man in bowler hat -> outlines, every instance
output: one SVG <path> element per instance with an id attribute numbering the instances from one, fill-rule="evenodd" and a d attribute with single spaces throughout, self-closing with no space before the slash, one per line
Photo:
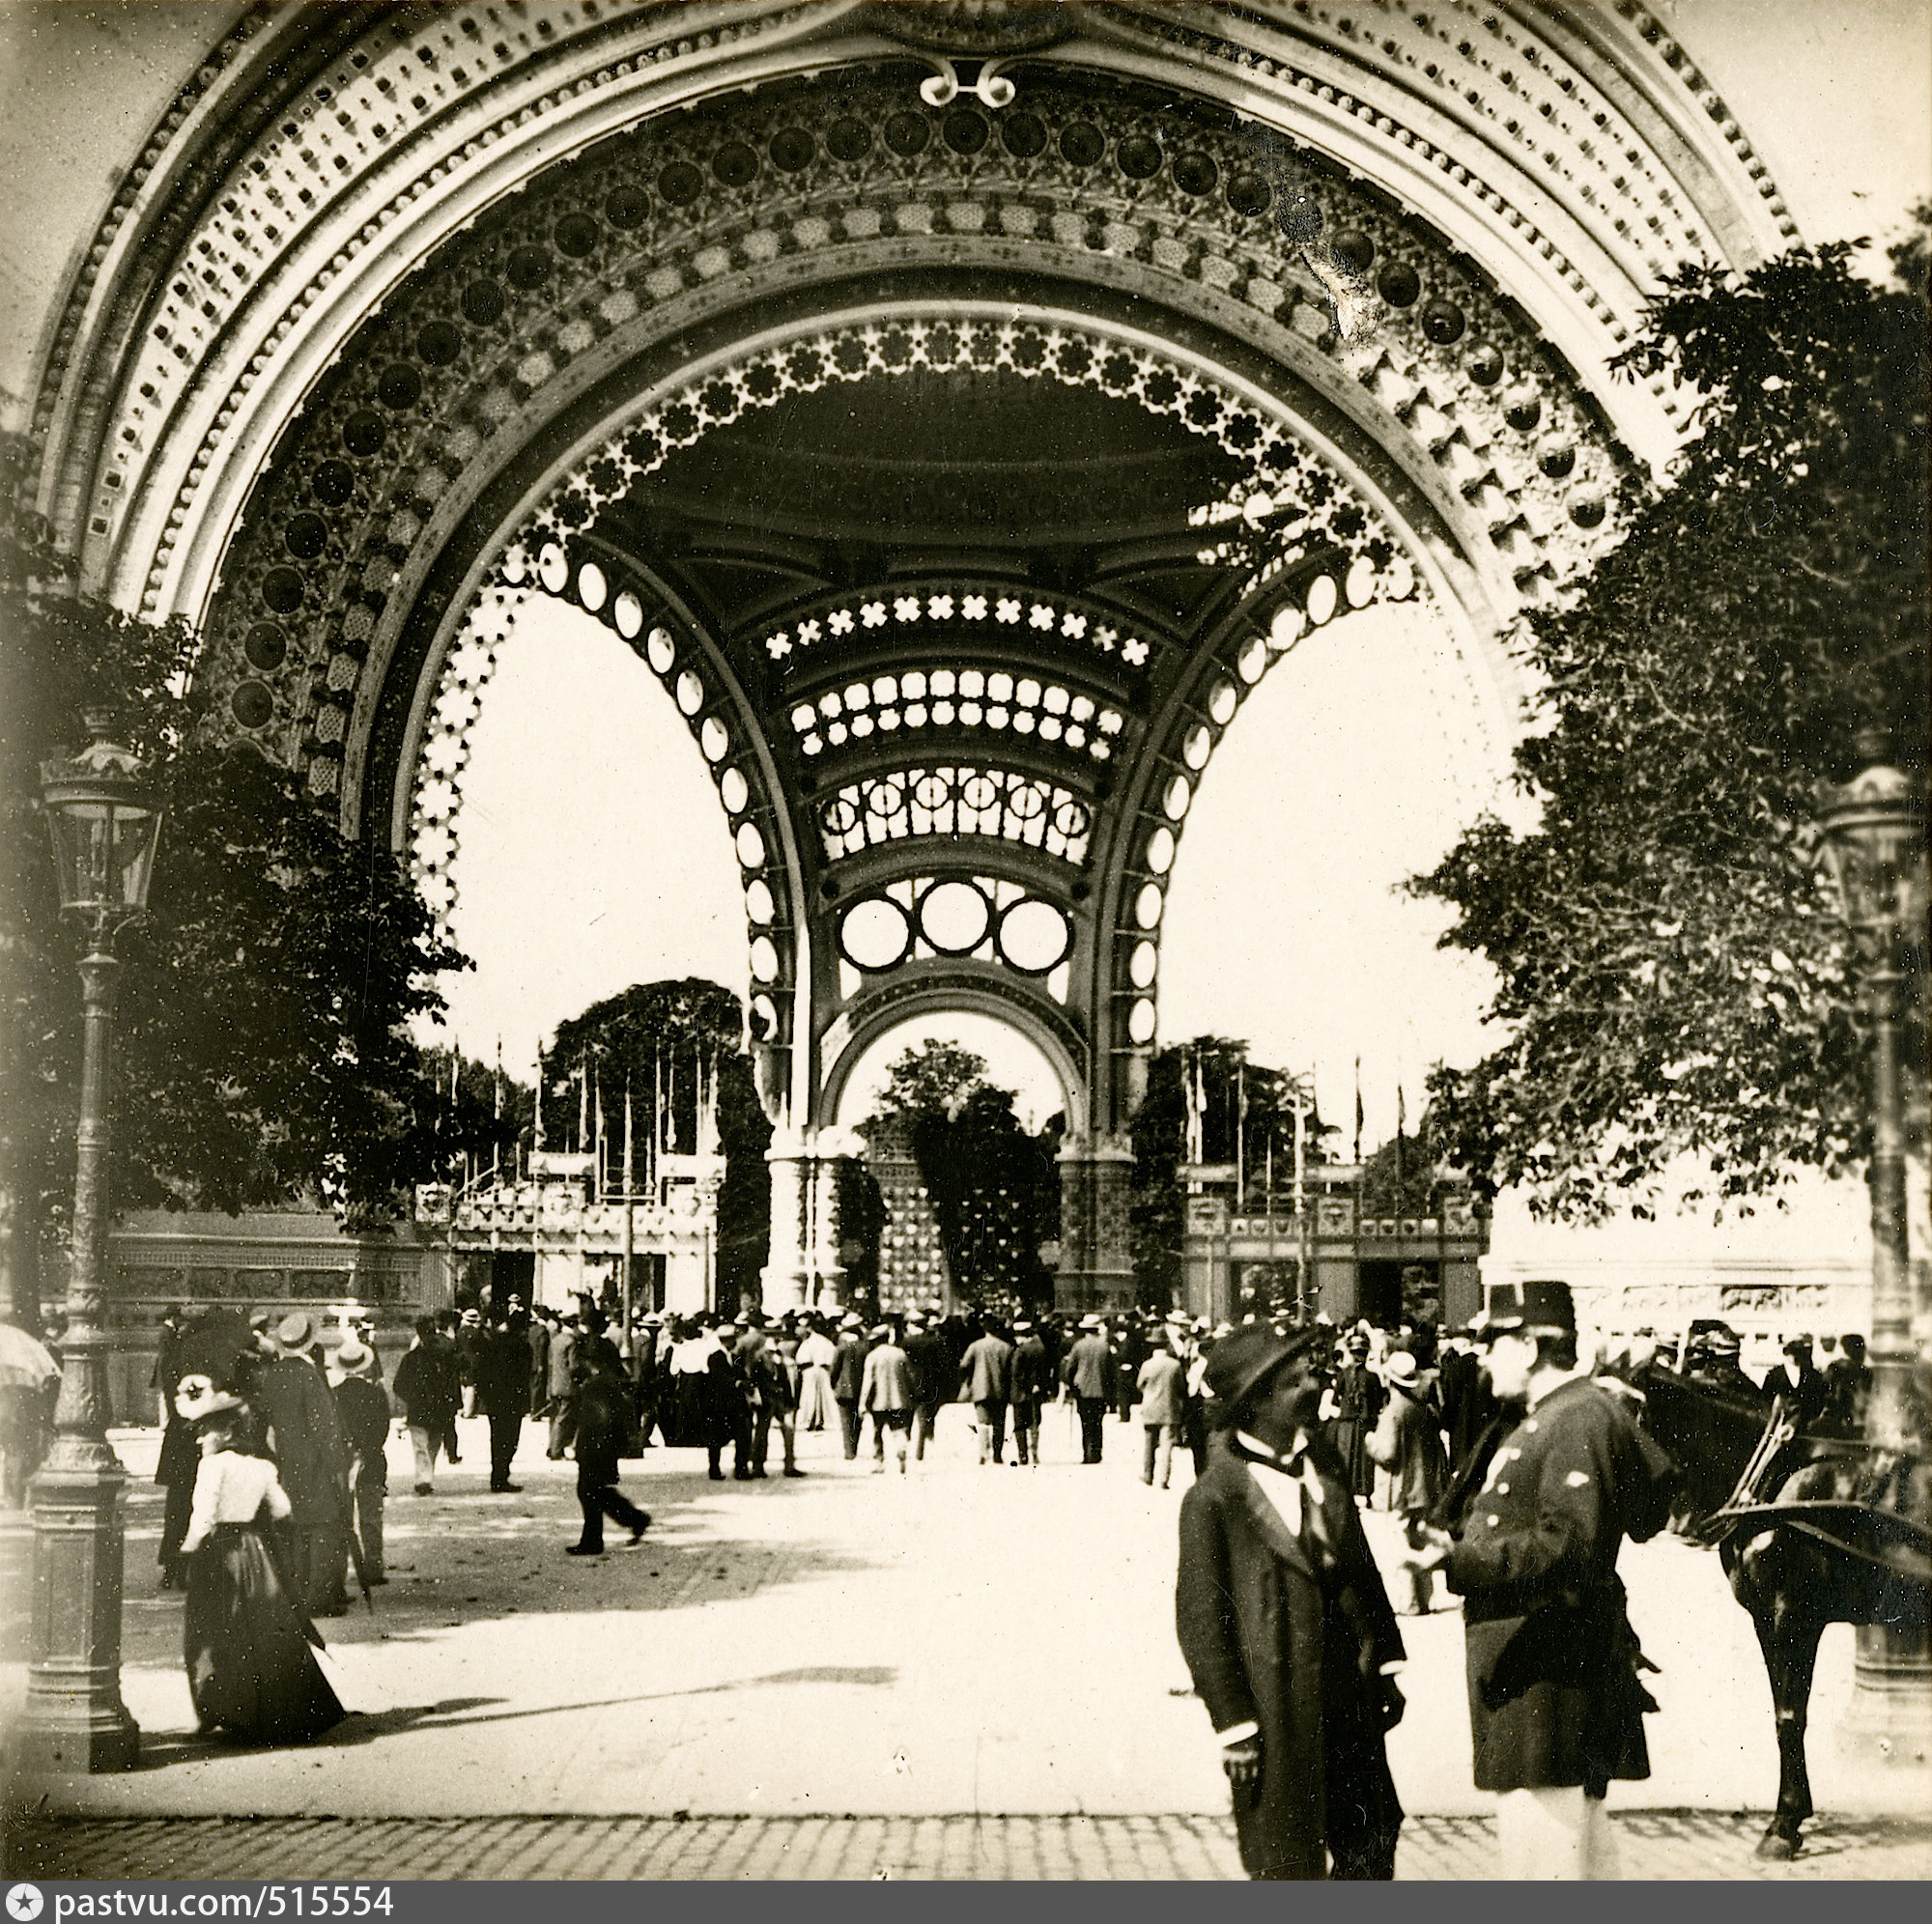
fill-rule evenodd
<path id="1" fill-rule="evenodd" d="M 1258 1322 L 1216 1344 L 1204 1372 L 1217 1421 L 1207 1470 L 1182 1498 L 1177 1616 L 1181 1652 L 1222 1745 L 1243 1866 L 1255 1880 L 1391 1879 L 1402 1813 L 1386 1759 L 1385 1734 L 1401 1717 L 1405 1704 L 1393 1678 L 1406 1654 L 1339 1458 L 1319 1432 L 1318 1336 L 1284 1337 Z"/>
<path id="2" fill-rule="evenodd" d="M 1498 1401 L 1523 1414 L 1495 1446 L 1482 1488 L 1469 1499 L 1458 1539 L 1428 1524 L 1419 1568 L 1444 1567 L 1449 1588 L 1464 1598 L 1466 1658 L 1476 1787 L 1496 1793 L 1500 1876 L 1513 1880 L 1592 1879 L 1617 1876 L 1604 1803 L 1610 1779 L 1642 1779 L 1650 1774 L 1642 1715 L 1656 1707 L 1636 1674 L 1645 1664 L 1630 1624 L 1615 1562 L 1622 1540 L 1646 1541 L 1667 1522 L 1673 1472 L 1662 1452 L 1637 1427 L 1624 1403 L 1579 1367 L 1575 1304 L 1564 1282 L 1531 1281 L 1495 1288 L 1479 1336 L 1486 1347 L 1486 1371 Z"/>

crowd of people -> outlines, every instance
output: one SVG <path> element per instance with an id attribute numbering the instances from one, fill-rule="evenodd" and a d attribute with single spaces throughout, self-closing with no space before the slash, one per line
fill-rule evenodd
<path id="1" fill-rule="evenodd" d="M 1482 1321 L 1458 1331 L 1250 1316 L 1239 1325 L 1160 1314 L 832 1313 L 643 1315 L 621 1343 L 602 1306 L 530 1307 L 515 1295 L 419 1319 L 385 1386 L 372 1323 L 354 1324 L 329 1355 L 305 1312 L 271 1320 L 214 1306 L 164 1325 L 154 1379 L 164 1426 L 156 1480 L 165 1489 L 160 1582 L 185 1589 L 185 1658 L 202 1726 L 264 1741 L 309 1738 L 341 1717 L 315 1626 L 385 1578 L 386 1452 L 392 1421 L 408 1433 L 415 1496 L 433 1495 L 439 1459 L 459 1462 L 459 1417 L 487 1423 L 490 1492 L 516 1493 L 512 1470 L 531 1420 L 551 1460 L 574 1458 L 582 1528 L 570 1555 L 602 1556 L 607 1522 L 639 1543 L 652 1519 L 620 1489 L 621 1460 L 658 1447 L 701 1451 L 712 1480 L 766 1480 L 800 1476 L 800 1431 L 835 1436 L 841 1459 L 904 1476 L 924 1460 L 949 1404 L 974 1429 L 978 1465 L 1038 1469 L 1044 1410 L 1063 1402 L 1084 1466 L 1103 1461 L 1110 1424 L 1139 1426 L 1142 1480 L 1168 1488 L 1177 1456 L 1194 1469 L 1181 1508 L 1178 1620 L 1183 1653 L 1221 1745 L 1245 1863 L 1254 1876 L 1389 1877 L 1402 1815 L 1384 1756 L 1386 1733 L 1403 1714 L 1401 1617 L 1430 1612 L 1438 1576 L 1464 1600 L 1476 1785 L 1497 1792 L 1504 1866 L 1514 1875 L 1599 1875 L 1608 1847 L 1602 1801 L 1612 1778 L 1646 1775 L 1640 1655 L 1623 1609 L 1616 1550 L 1667 1522 L 1674 1471 L 1579 1344 L 1569 1290 L 1553 1282 L 1496 1290 Z M 1871 1381 L 1861 1340 L 1790 1340 L 1766 1382 L 1742 1371 L 1736 1332 L 1705 1320 L 1679 1348 L 1643 1332 L 1619 1360 L 1625 1373 L 1659 1367 L 1817 1433 L 1856 1429 Z M 1360 1511 L 1378 1503 L 1399 1519 L 1402 1546 L 1387 1573 L 1369 1552 Z"/>

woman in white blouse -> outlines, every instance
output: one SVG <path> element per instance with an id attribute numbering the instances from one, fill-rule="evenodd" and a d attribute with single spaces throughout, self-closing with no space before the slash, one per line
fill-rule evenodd
<path id="1" fill-rule="evenodd" d="M 243 1403 L 204 1376 L 186 1376 L 177 1391 L 177 1409 L 198 1427 L 200 1453 L 183 1555 L 188 1570 L 185 1618 L 185 1658 L 191 1695 L 201 1727 L 258 1742 L 306 1741 L 340 1721 L 345 1712 L 314 1657 L 310 1643 L 322 1643 L 312 1625 L 293 1601 L 270 1548 L 270 1530 L 292 1512 L 272 1463 L 251 1447 Z"/>

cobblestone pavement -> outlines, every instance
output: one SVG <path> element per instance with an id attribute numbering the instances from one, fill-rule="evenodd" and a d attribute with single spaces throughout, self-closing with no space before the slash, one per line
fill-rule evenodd
<path id="1" fill-rule="evenodd" d="M 459 1820 L 234 1819 L 110 1822 L 26 1821 L 15 1826 L 8 1847 L 8 1875 L 34 1879 L 373 1882 L 421 1880 L 1226 1880 L 1241 1876 L 1230 1821 L 1199 1815 L 870 1818 L 500 1818 Z M 1647 1880 L 1902 1880 L 1932 1874 L 1932 1822 L 1822 1819 L 1811 1827 L 1803 1855 L 1791 1863 L 1762 1863 L 1752 1855 L 1762 1818 L 1712 1812 L 1630 1812 L 1615 1819 L 1625 1877 Z M 1492 1838 L 1488 1819 L 1426 1816 L 1407 1822 L 1397 1859 L 1399 1881 L 1468 1881 L 1491 1876 Z"/>

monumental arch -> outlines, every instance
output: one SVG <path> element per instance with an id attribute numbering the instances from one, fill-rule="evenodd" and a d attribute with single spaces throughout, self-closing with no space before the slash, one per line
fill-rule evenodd
<path id="1" fill-rule="evenodd" d="M 1678 396 L 1609 373 L 1662 278 L 1680 261 L 1754 265 L 1796 232 L 1747 135 L 1662 24 L 1631 1 L 1202 4 L 475 4 L 244 11 L 130 164 L 48 328 L 34 406 L 41 496 L 93 588 L 149 615 L 191 618 L 222 731 L 294 766 L 346 832 L 404 853 L 440 912 L 451 903 L 467 738 L 516 609 L 538 595 L 572 601 L 634 647 L 686 719 L 742 870 L 753 1037 L 775 1139 L 771 1303 L 838 1294 L 836 1103 L 858 1055 L 892 1025 L 937 1008 L 994 1013 L 1039 1044 L 1068 1091 L 1060 1293 L 1075 1307 L 1126 1295 L 1125 1135 L 1157 1027 L 1162 908 L 1192 795 L 1249 691 L 1307 628 L 1377 600 L 1428 599 L 1491 725 L 1507 738 L 1516 707 L 1506 628 L 1615 535 L 1621 482 L 1665 459 L 1686 423 Z"/>

